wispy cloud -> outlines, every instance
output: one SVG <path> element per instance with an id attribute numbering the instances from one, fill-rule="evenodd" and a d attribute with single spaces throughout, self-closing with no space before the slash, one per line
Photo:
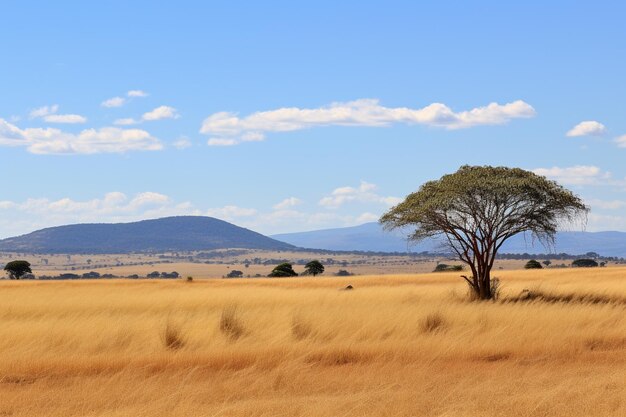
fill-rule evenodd
<path id="1" fill-rule="evenodd" d="M 101 106 L 108 108 L 111 108 L 120 107 L 124 105 L 126 101 L 126 99 L 118 96 L 119 97 L 114 97 L 106 100 L 101 103 Z"/>
<path id="2" fill-rule="evenodd" d="M 44 117 L 44 121 L 51 123 L 79 124 L 86 123 L 87 119 L 83 116 L 74 114 L 56 114 L 50 115 Z"/>
<path id="3" fill-rule="evenodd" d="M 532 171 L 539 175 L 545 176 L 558 182 L 567 185 L 592 185 L 604 182 L 611 179 L 611 173 L 603 170 L 596 166 L 578 165 L 579 166 L 567 167 L 537 168 Z"/>
<path id="4" fill-rule="evenodd" d="M 285 199 L 273 206 L 274 210 L 283 210 L 291 208 L 302 204 L 302 200 L 298 198 L 294 197 L 290 197 Z"/>
<path id="5" fill-rule="evenodd" d="M 133 125 L 138 123 L 137 121 L 132 118 L 122 118 L 114 121 L 115 126 L 116 125 L 123 126 Z"/>
<path id="6" fill-rule="evenodd" d="M 607 128 L 603 124 L 596 121 L 583 121 L 575 126 L 565 134 L 569 137 L 590 136 L 603 136 L 607 134 Z"/>
<path id="7" fill-rule="evenodd" d="M 30 198 L 24 201 L 0 201 L 0 224 L 4 233 L 11 235 L 26 233 L 44 227 L 73 223 L 96 222 L 120 222 L 131 221 L 168 216 L 172 215 L 201 214 L 200 210 L 194 209 L 189 202 L 176 203 L 168 196 L 160 193 L 148 191 L 129 196 L 121 192 L 110 192 L 99 198 L 84 200 L 78 200 L 67 197 L 59 199 L 37 198 Z"/>
<path id="8" fill-rule="evenodd" d="M 591 199 L 587 199 L 586 202 L 592 209 L 592 210 L 596 208 L 606 210 L 618 210 L 626 208 L 626 201 L 620 200 L 611 200 Z"/>
<path id="9" fill-rule="evenodd" d="M 134 129 L 123 129 L 111 127 L 106 127 L 98 129 L 86 129 L 77 134 L 65 132 L 55 128 L 30 128 L 22 129 L 0 118 L 0 146 L 24 146 L 30 153 L 41 154 L 85 154 L 108 153 L 123 153 L 133 151 L 148 151 L 159 150 L 163 147 L 159 140 L 152 136 L 146 130 Z"/>
<path id="10" fill-rule="evenodd" d="M 101 106 L 109 108 L 121 107 L 129 101 L 127 98 L 119 96 L 117 96 L 109 99 L 105 100 L 101 103 Z M 131 99 L 134 98 L 140 98 L 147 97 L 149 94 L 141 90 L 130 90 L 126 93 L 126 97 Z"/>
<path id="11" fill-rule="evenodd" d="M 346 186 L 337 188 L 332 191 L 330 195 L 324 197 L 319 201 L 319 205 L 328 208 L 337 208 L 347 203 L 354 202 L 379 203 L 389 206 L 397 204 L 403 200 L 401 198 L 389 196 L 382 196 L 376 193 L 377 187 L 376 185 L 362 181 L 360 185 L 357 187 Z"/>
<path id="12" fill-rule="evenodd" d="M 351 226 L 377 220 L 380 215 L 368 211 L 346 214 L 334 210 L 330 211 L 307 210 L 302 200 L 296 197 L 288 197 L 266 210 L 230 204 L 219 207 L 201 208 L 188 201 L 178 202 L 164 193 L 148 191 L 131 196 L 115 190 L 98 198 L 81 200 L 69 197 L 54 199 L 42 197 L 16 201 L 8 200 L 0 201 L 0 229 L 5 237 L 28 232 L 39 228 L 65 224 L 91 222 L 123 222 L 177 215 L 202 215 L 214 217 L 265 233 L 273 233 L 308 230 L 327 227 Z M 386 198 L 368 196 L 358 201 L 362 203 L 383 203 Z M 363 182 L 356 193 L 373 193 L 373 185 Z M 346 187 L 342 187 L 340 194 L 355 194 L 346 191 Z"/>
<path id="13" fill-rule="evenodd" d="M 30 119 L 35 119 L 39 118 L 49 123 L 78 124 L 85 123 L 87 120 L 87 118 L 83 116 L 75 114 L 57 114 L 59 107 L 58 105 L 52 105 L 50 106 L 45 106 L 32 110 L 29 115 Z"/>
<path id="14" fill-rule="evenodd" d="M 144 121 L 153 121 L 165 119 L 175 119 L 180 117 L 176 109 L 172 107 L 163 105 L 143 114 L 141 119 Z"/>
<path id="15" fill-rule="evenodd" d="M 587 231 L 609 231 L 626 230 L 626 216 L 612 215 L 594 213 L 592 208 L 592 212 L 588 214 L 587 225 Z"/>
<path id="16" fill-rule="evenodd" d="M 147 97 L 148 95 L 149 94 L 141 90 L 131 90 L 127 92 L 127 96 L 130 97 Z"/>
<path id="17" fill-rule="evenodd" d="M 222 112 L 212 114 L 204 120 L 200 132 L 211 136 L 208 145 L 231 145 L 247 141 L 255 141 L 262 140 L 268 132 L 288 132 L 322 126 L 369 126 L 382 127 L 400 123 L 415 124 L 452 129 L 461 129 L 475 126 L 504 124 L 514 119 L 534 117 L 535 111 L 532 106 L 520 100 L 505 104 L 492 103 L 486 106 L 460 112 L 455 112 L 444 104 L 434 103 L 422 108 L 414 109 L 403 107 L 392 108 L 382 106 L 377 99 L 361 99 L 344 103 L 334 103 L 328 106 L 317 108 L 284 108 L 254 113 L 245 117 L 239 117 L 236 113 Z"/>
<path id="18" fill-rule="evenodd" d="M 32 110 L 29 114 L 29 117 L 32 119 L 36 118 L 40 118 L 53 114 L 57 112 L 59 108 L 59 106 L 55 104 L 56 105 L 44 106 L 40 107 Z"/>
<path id="19" fill-rule="evenodd" d="M 162 105 L 148 112 L 144 113 L 140 119 L 127 118 L 123 118 L 115 120 L 114 123 L 116 125 L 131 125 L 140 124 L 144 122 L 161 120 L 166 119 L 176 119 L 180 117 L 180 116 L 176 109 L 170 106 Z"/>
<path id="20" fill-rule="evenodd" d="M 236 139 L 216 138 L 212 138 L 207 141 L 208 146 L 233 146 L 238 144 L 239 143 Z"/>
<path id="21" fill-rule="evenodd" d="M 219 208 L 212 208 L 205 211 L 206 215 L 219 218 L 228 221 L 232 221 L 238 218 L 243 217 L 250 217 L 255 215 L 259 212 L 255 209 L 251 208 L 244 208 L 233 205 L 229 205 Z"/>
<path id="22" fill-rule="evenodd" d="M 614 141 L 617 145 L 617 146 L 622 148 L 626 148 L 626 135 L 622 135 L 622 136 L 616 138 Z"/>
<path id="23" fill-rule="evenodd" d="M 188 148 L 192 146 L 192 142 L 187 138 L 188 137 L 182 136 L 180 137 L 174 141 L 172 145 L 177 149 L 181 149 L 180 150 Z"/>

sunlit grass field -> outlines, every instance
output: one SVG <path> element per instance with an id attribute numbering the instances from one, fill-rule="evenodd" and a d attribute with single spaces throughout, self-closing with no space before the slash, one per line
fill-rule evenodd
<path id="1" fill-rule="evenodd" d="M 503 284 L 500 302 L 467 302 L 465 286 L 457 274 L 438 274 L 280 279 L 198 280 L 170 280 L 0 281 L 0 416 L 464 416 L 626 416 L 626 268 L 609 268 L 526 271 L 496 271 Z M 525 300 L 526 289 L 537 298 Z M 354 290 L 340 290 L 351 283 Z"/>

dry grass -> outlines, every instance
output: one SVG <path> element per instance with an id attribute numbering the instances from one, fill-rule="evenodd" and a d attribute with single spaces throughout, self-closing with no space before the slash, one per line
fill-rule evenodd
<path id="1" fill-rule="evenodd" d="M 157 281 L 0 282 L 0 416 L 428 416 L 626 416 L 626 268 L 581 270 L 499 271 L 503 290 L 500 302 L 468 302 L 464 297 L 465 285 L 456 274 L 437 274 L 332 278 L 229 280 Z M 339 291 L 351 282 L 355 291 Z M 522 299 L 525 289 L 534 296 Z"/>
<path id="2" fill-rule="evenodd" d="M 174 350 L 179 349 L 183 347 L 185 343 L 182 334 L 181 328 L 178 326 L 168 321 L 165 327 L 163 335 L 163 343 L 166 348 Z"/>
<path id="3" fill-rule="evenodd" d="M 238 315 L 237 309 L 237 305 L 229 305 L 224 308 L 221 315 L 219 326 L 220 331 L 230 339 L 235 340 L 239 339 L 245 332 L 244 326 Z"/>

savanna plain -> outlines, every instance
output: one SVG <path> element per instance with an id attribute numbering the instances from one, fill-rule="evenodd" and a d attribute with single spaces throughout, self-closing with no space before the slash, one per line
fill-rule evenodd
<path id="1" fill-rule="evenodd" d="M 0 416 L 492 416 L 626 416 L 626 267 L 584 269 L 498 270 L 502 285 L 498 302 L 471 302 L 458 273 L 277 279 L 113 280 L 58 281 L 0 281 Z"/>

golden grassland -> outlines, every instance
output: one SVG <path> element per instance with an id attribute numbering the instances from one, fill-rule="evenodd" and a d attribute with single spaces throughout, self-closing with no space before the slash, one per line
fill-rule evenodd
<path id="1" fill-rule="evenodd" d="M 0 281 L 0 416 L 472 416 L 626 416 L 626 268 L 610 268 L 496 272 L 503 284 L 501 302 L 467 302 L 465 288 L 457 274 L 438 274 L 280 279 L 204 280 L 174 280 Z M 525 288 L 538 298 L 514 302 Z M 339 290 L 352 283 L 354 291 Z"/>

